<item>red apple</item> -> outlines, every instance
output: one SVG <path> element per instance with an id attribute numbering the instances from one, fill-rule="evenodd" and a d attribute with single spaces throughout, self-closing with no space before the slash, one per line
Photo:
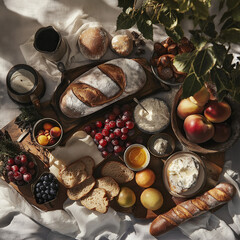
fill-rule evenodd
<path id="1" fill-rule="evenodd" d="M 180 118 L 184 120 L 187 116 L 194 114 L 200 113 L 202 112 L 204 108 L 203 106 L 199 106 L 191 101 L 190 98 L 186 98 L 186 99 L 181 100 L 179 104 L 177 109 L 177 113 Z"/>
<path id="2" fill-rule="evenodd" d="M 187 117 L 184 122 L 184 129 L 188 140 L 194 143 L 201 143 L 205 142 L 209 140 L 213 137 L 214 133 L 214 128 L 213 124 L 209 121 L 203 116 L 199 114 L 194 114 Z"/>
<path id="3" fill-rule="evenodd" d="M 226 142 L 229 138 L 231 135 L 231 128 L 229 124 L 225 123 L 216 123 L 215 125 L 214 123 L 215 132 L 213 138 L 214 141 L 219 143 L 224 142 Z"/>
<path id="4" fill-rule="evenodd" d="M 220 123 L 226 121 L 231 115 L 231 108 L 229 104 L 223 101 L 224 102 L 219 102 L 216 100 L 210 100 L 206 107 L 204 111 L 204 116 L 210 121 L 214 123 Z"/>

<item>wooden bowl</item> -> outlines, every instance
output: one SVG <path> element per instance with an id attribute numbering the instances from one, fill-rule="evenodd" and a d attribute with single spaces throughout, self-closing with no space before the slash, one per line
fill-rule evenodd
<path id="1" fill-rule="evenodd" d="M 191 151 L 204 154 L 211 153 L 224 152 L 228 149 L 236 142 L 239 137 L 240 133 L 240 105 L 231 99 L 229 98 L 224 99 L 228 102 L 232 109 L 232 115 L 227 121 L 231 127 L 232 132 L 230 138 L 225 142 L 221 143 L 217 143 L 212 140 L 210 140 L 206 142 L 201 144 L 197 144 L 189 141 L 186 137 L 185 133 L 183 129 L 183 120 L 180 119 L 177 115 L 177 107 L 181 99 L 182 93 L 182 88 L 180 88 L 176 95 L 172 106 L 171 115 L 171 122 L 172 128 L 175 134 L 179 141 Z"/>

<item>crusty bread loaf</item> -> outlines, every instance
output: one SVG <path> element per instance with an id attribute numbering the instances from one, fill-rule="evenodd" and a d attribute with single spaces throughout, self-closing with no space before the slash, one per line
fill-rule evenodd
<path id="1" fill-rule="evenodd" d="M 109 43 L 109 39 L 108 34 L 102 27 L 89 27 L 81 33 L 79 38 L 78 43 L 80 50 L 84 57 L 88 58 L 86 59 L 96 60 L 100 59 L 106 52 L 108 48 Z"/>
<path id="2" fill-rule="evenodd" d="M 140 90 L 146 84 L 146 75 L 144 70 L 140 64 L 135 60 L 121 58 L 119 59 L 115 59 L 107 62 L 91 69 L 74 80 L 66 89 L 60 98 L 59 105 L 63 114 L 70 118 L 79 118 L 95 112 L 125 97 L 133 94 Z M 146 59 L 140 63 L 147 65 Z"/>
<path id="3" fill-rule="evenodd" d="M 82 160 L 78 160 L 74 162 L 60 171 L 60 176 L 62 180 L 62 182 L 66 188 L 71 188 L 84 181 L 87 177 L 87 173 L 85 170 L 85 165 L 80 161 Z"/>
<path id="4" fill-rule="evenodd" d="M 127 56 L 132 52 L 133 48 L 133 42 L 132 38 L 131 38 L 126 34 L 121 34 L 113 37 L 111 41 L 111 47 L 115 53 L 116 52 L 118 55 L 123 56 Z"/>
<path id="5" fill-rule="evenodd" d="M 85 170 L 87 173 L 87 177 L 91 177 L 93 173 L 93 169 L 95 165 L 95 163 L 93 159 L 94 158 L 92 158 L 89 156 L 84 156 L 86 157 L 82 157 L 80 160 L 85 166 Z"/>
<path id="6" fill-rule="evenodd" d="M 101 213 L 106 213 L 109 207 L 109 201 L 107 197 L 107 194 L 105 190 L 100 188 L 96 188 L 91 191 L 91 192 L 81 199 L 79 201 L 82 205 L 91 210 L 95 210 Z"/>
<path id="7" fill-rule="evenodd" d="M 67 194 L 69 198 L 69 199 L 74 200 L 78 200 L 85 196 L 92 190 L 96 183 L 96 182 L 93 176 L 91 176 L 79 184 L 74 187 L 67 190 Z"/>
<path id="8" fill-rule="evenodd" d="M 152 223 L 150 227 L 150 233 L 155 236 L 157 236 L 166 232 L 177 226 L 183 222 L 191 218 L 199 215 L 207 211 L 223 204 L 232 199 L 235 193 L 236 188 L 235 190 L 234 186 L 228 183 L 220 183 L 214 188 L 208 191 L 199 197 L 181 203 L 167 212 L 158 216 Z"/>
<path id="9" fill-rule="evenodd" d="M 107 176 L 111 177 L 118 183 L 125 183 L 131 181 L 134 177 L 134 172 L 128 168 L 123 164 L 119 162 L 115 161 L 110 161 L 106 163 L 101 170 L 102 177 L 103 176 Z"/>
<path id="10" fill-rule="evenodd" d="M 105 189 L 107 193 L 107 195 L 109 199 L 110 200 L 111 200 L 116 196 L 119 194 L 120 188 L 117 182 L 111 177 L 103 177 L 101 178 L 96 180 L 96 187 Z"/>

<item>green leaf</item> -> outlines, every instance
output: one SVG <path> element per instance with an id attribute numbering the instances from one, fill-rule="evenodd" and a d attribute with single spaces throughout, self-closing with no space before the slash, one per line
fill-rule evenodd
<path id="1" fill-rule="evenodd" d="M 203 3 L 203 1 L 197 0 L 192 0 L 193 6 L 194 6 L 194 10 L 198 16 L 199 19 L 205 20 L 207 19 L 209 15 L 208 10 L 208 5 L 205 0 Z"/>
<path id="2" fill-rule="evenodd" d="M 143 35 L 146 39 L 149 39 L 153 40 L 153 28 L 152 23 L 149 17 L 146 13 L 147 12 L 144 12 L 140 15 L 139 16 L 137 21 L 137 25 L 138 29 Z"/>
<path id="3" fill-rule="evenodd" d="M 220 92 L 224 90 L 231 90 L 231 85 L 230 78 L 226 72 L 223 69 L 214 67 L 211 72 L 211 78 L 215 83 L 218 90 L 218 92 Z"/>
<path id="4" fill-rule="evenodd" d="M 173 30 L 172 30 L 165 28 L 165 30 L 169 37 L 170 37 L 176 42 L 177 42 L 183 38 L 184 34 L 183 30 L 182 29 L 178 24 Z"/>
<path id="5" fill-rule="evenodd" d="M 235 21 L 240 22 L 240 3 L 237 7 L 232 10 L 232 16 Z"/>
<path id="6" fill-rule="evenodd" d="M 217 36 L 217 32 L 215 30 L 215 25 L 213 21 L 213 18 L 211 17 L 207 18 L 209 19 L 203 21 L 202 19 L 201 21 L 200 19 L 199 24 L 201 28 L 204 33 L 212 38 L 215 38 Z"/>
<path id="7" fill-rule="evenodd" d="M 240 94 L 240 69 L 233 69 L 235 70 L 231 71 L 231 79 L 233 83 L 233 84 L 239 92 Z"/>
<path id="8" fill-rule="evenodd" d="M 130 15 L 125 13 L 126 12 L 123 12 L 118 16 L 117 21 L 117 30 L 122 29 L 128 29 L 132 27 L 136 22 L 136 20 L 135 16 L 131 16 L 131 13 Z"/>
<path id="9" fill-rule="evenodd" d="M 189 73 L 190 69 L 191 69 L 192 63 L 195 57 L 197 51 L 195 50 L 192 52 L 188 53 L 184 53 L 176 55 L 174 59 L 173 63 L 177 70 L 181 72 Z"/>
<path id="10" fill-rule="evenodd" d="M 224 21 L 230 17 L 231 17 L 232 13 L 231 11 L 228 11 L 224 12 L 224 13 L 221 18 L 220 20 L 220 24 L 224 22 Z"/>
<path id="11" fill-rule="evenodd" d="M 226 4 L 229 10 L 230 10 L 238 6 L 240 2 L 237 0 L 227 0 Z"/>
<path id="12" fill-rule="evenodd" d="M 229 72 L 232 70 L 232 66 L 233 56 L 232 54 L 227 54 L 224 60 L 223 64 L 223 68 Z"/>
<path id="13" fill-rule="evenodd" d="M 227 50 L 224 45 L 220 45 L 216 43 L 213 43 L 213 53 L 216 59 L 218 65 L 221 66 L 223 65 L 224 60 L 227 53 Z"/>
<path id="14" fill-rule="evenodd" d="M 127 8 L 132 7 L 133 7 L 134 3 L 134 0 L 118 0 L 118 7 L 123 8 L 123 10 L 124 12 Z"/>
<path id="15" fill-rule="evenodd" d="M 178 11 L 182 13 L 183 13 L 187 12 L 190 8 L 191 4 L 191 1 L 189 0 L 181 0 L 183 1 L 179 1 L 179 10 Z"/>
<path id="16" fill-rule="evenodd" d="M 159 22 L 160 23 L 164 25 L 164 26 L 170 30 L 172 30 L 176 27 L 178 23 L 178 19 L 173 11 L 170 11 L 167 9 L 164 10 L 159 12 L 158 18 L 157 18 Z"/>
<path id="17" fill-rule="evenodd" d="M 239 104 L 240 102 L 240 93 L 239 92 L 235 92 L 233 97 L 235 101 L 236 100 Z"/>
<path id="18" fill-rule="evenodd" d="M 183 86 L 183 92 L 182 96 L 183 98 L 187 98 L 193 95 L 198 91 L 201 89 L 202 85 L 198 80 L 195 74 L 196 73 L 191 73 L 189 74 L 188 74 L 184 81 Z"/>
<path id="19" fill-rule="evenodd" d="M 199 51 L 197 55 L 194 60 L 193 65 L 194 70 L 197 76 L 200 77 L 204 75 L 212 69 L 216 62 L 216 58 L 213 55 L 210 49 L 208 49 L 210 48 Z"/>
<path id="20" fill-rule="evenodd" d="M 205 46 L 207 42 L 206 37 L 205 39 L 202 35 L 201 37 L 200 32 L 202 31 L 198 30 L 190 30 L 189 32 L 192 34 L 191 41 L 198 50 L 200 50 Z"/>
<path id="21" fill-rule="evenodd" d="M 220 0 L 219 7 L 219 9 L 217 10 L 221 11 L 224 5 L 225 1 L 226 0 Z"/>
<path id="22" fill-rule="evenodd" d="M 222 31 L 221 30 L 221 35 L 220 37 L 227 42 L 236 43 L 240 43 L 240 28 L 228 28 L 230 29 L 226 29 Z"/>
<path id="23" fill-rule="evenodd" d="M 178 5 L 177 1 L 173 0 L 165 0 L 164 3 L 164 5 L 166 5 L 172 9 L 176 9 L 175 10 L 179 8 L 179 3 Z"/>

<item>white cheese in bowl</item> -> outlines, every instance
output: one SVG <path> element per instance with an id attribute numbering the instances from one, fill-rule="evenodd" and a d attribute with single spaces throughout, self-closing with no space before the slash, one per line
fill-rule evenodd
<path id="1" fill-rule="evenodd" d="M 148 98 L 141 101 L 142 106 L 147 110 L 147 112 L 139 105 L 137 105 L 134 111 L 134 118 L 137 125 L 141 130 L 151 133 L 157 132 L 162 130 L 167 126 L 168 126 L 170 119 L 170 114 L 169 109 L 165 102 L 162 100 L 155 98 Z"/>
<path id="2" fill-rule="evenodd" d="M 168 179 L 169 185 L 172 190 L 177 193 L 181 193 L 189 189 L 195 185 L 197 181 L 199 174 L 199 163 L 194 157 L 190 156 L 185 156 L 174 159 L 168 167 L 167 172 L 168 170 Z"/>

